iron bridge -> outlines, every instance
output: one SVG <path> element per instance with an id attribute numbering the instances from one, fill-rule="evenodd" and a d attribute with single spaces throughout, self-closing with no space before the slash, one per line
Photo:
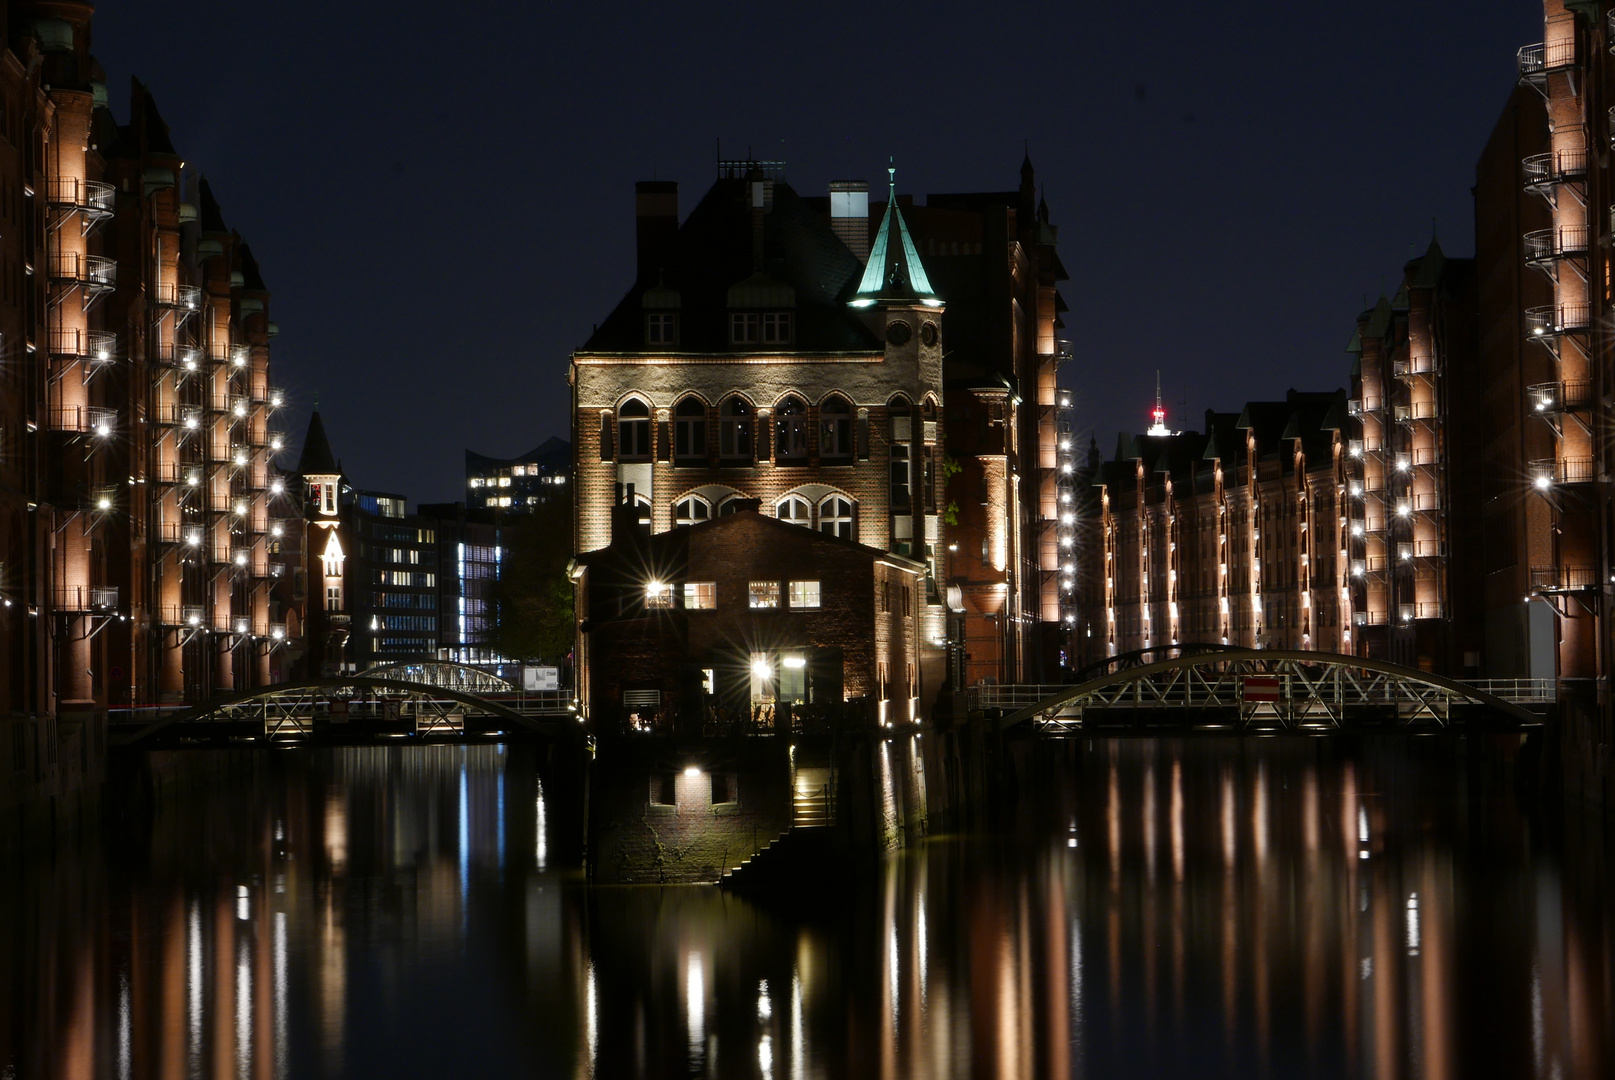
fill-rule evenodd
<path id="1" fill-rule="evenodd" d="M 1000 731 L 1028 723 L 1041 733 L 1053 735 L 1103 732 L 1128 733 L 1256 733 L 1286 730 L 1320 734 L 1346 730 L 1439 730 L 1451 727 L 1517 730 L 1544 726 L 1554 705 L 1554 683 L 1550 678 L 1466 683 L 1380 660 L 1312 651 L 1217 649 L 1115 670 L 1075 685 L 985 686 L 970 690 L 969 708 L 997 712 Z"/>
<path id="2" fill-rule="evenodd" d="M 374 741 L 392 739 L 444 740 L 526 733 L 553 738 L 586 740 L 570 691 L 514 692 L 495 698 L 457 688 L 408 679 L 359 675 L 279 684 L 232 693 L 199 705 L 139 710 L 111 710 L 108 741 L 119 747 L 231 742 Z"/>

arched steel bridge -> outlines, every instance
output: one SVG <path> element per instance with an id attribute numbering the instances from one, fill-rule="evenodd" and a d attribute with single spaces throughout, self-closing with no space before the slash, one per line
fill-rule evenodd
<path id="1" fill-rule="evenodd" d="M 413 680 L 363 675 L 283 683 L 236 692 L 192 707 L 179 706 L 153 720 L 111 718 L 109 741 L 116 746 L 144 746 L 192 741 L 299 741 L 320 738 L 343 742 L 416 737 L 436 739 L 521 732 L 562 739 L 585 738 L 568 693 L 514 694 L 498 701 L 465 690 Z"/>
<path id="2" fill-rule="evenodd" d="M 1381 660 L 1312 651 L 1217 649 L 1116 670 L 1068 687 L 988 687 L 973 695 L 972 706 L 999 710 L 997 725 L 1002 731 L 1028 722 L 1044 734 L 1145 731 L 1263 732 L 1286 729 L 1322 733 L 1344 730 L 1437 729 L 1458 725 L 1515 730 L 1543 725 L 1552 703 L 1551 680 L 1521 680 L 1517 683 L 1473 685 Z"/>
<path id="3" fill-rule="evenodd" d="M 423 661 L 419 662 L 398 662 L 378 665 L 362 672 L 361 677 L 392 679 L 457 690 L 474 694 L 511 693 L 520 689 L 517 685 L 481 667 L 442 661 Z"/>

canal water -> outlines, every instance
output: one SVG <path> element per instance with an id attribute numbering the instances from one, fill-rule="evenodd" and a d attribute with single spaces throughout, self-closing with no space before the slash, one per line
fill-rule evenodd
<path id="1" fill-rule="evenodd" d="M 994 826 L 917 840 L 865 878 L 810 902 L 758 904 L 707 886 L 586 887 L 578 866 L 582 830 L 575 790 L 523 748 L 430 746 L 252 752 L 219 762 L 228 782 L 184 796 L 168 791 L 101 840 L 4 864 L 0 887 L 0 1077 L 850 1077 L 1608 1077 L 1615 1074 L 1610 861 L 1604 842 L 1519 803 L 1506 773 L 1466 764 L 1469 748 L 1456 740 L 1063 741 L 1016 758 L 1012 805 Z"/>

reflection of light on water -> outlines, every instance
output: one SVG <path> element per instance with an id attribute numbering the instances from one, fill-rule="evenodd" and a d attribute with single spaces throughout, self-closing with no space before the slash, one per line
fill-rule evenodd
<path id="1" fill-rule="evenodd" d="M 118 1072 L 121 1079 L 126 1080 L 131 1076 L 131 1051 L 132 1029 L 129 976 L 127 970 L 120 970 L 119 975 L 118 1002 Z"/>
<path id="2" fill-rule="evenodd" d="M 497 775 L 497 815 L 496 819 L 497 839 L 497 852 L 498 866 L 502 874 L 505 864 L 505 773 L 502 765 Z M 498 750 L 503 754 L 503 745 Z"/>
<path id="3" fill-rule="evenodd" d="M 1410 893 L 1406 906 L 1406 942 L 1409 956 L 1414 956 L 1418 955 L 1421 943 L 1420 938 L 1420 919 L 1418 893 Z"/>
<path id="4" fill-rule="evenodd" d="M 242 885 L 237 888 L 237 918 L 242 921 L 247 921 L 250 917 L 250 898 L 248 886 Z"/>
<path id="5" fill-rule="evenodd" d="M 535 815 L 535 864 L 537 869 L 542 870 L 547 867 L 547 838 L 545 797 L 542 780 L 536 778 Z"/>
<path id="6" fill-rule="evenodd" d="M 244 935 L 237 943 L 236 985 L 235 1004 L 237 1073 L 241 1080 L 246 1080 L 251 1075 L 252 1053 L 252 978 L 249 940 Z"/>
<path id="7" fill-rule="evenodd" d="M 586 1034 L 591 1075 L 596 1067 L 598 1046 L 598 1004 L 595 969 L 591 960 L 587 965 L 586 980 Z"/>
<path id="8" fill-rule="evenodd" d="M 766 1021 L 772 1017 L 772 1006 L 766 980 L 759 982 L 757 1005 L 758 1019 Z"/>
<path id="9" fill-rule="evenodd" d="M 689 1056 L 692 1063 L 698 1063 L 703 1055 L 705 1041 L 704 1020 L 705 1005 L 704 992 L 704 977 L 701 954 L 697 951 L 692 951 L 687 955 L 685 984 Z"/>
<path id="10" fill-rule="evenodd" d="M 916 945 L 920 982 L 920 993 L 922 1006 L 927 995 L 928 974 L 927 969 L 927 938 L 928 934 L 925 903 L 923 891 L 917 898 L 916 929 Z"/>
<path id="11" fill-rule="evenodd" d="M 894 1018 L 899 1014 L 900 972 L 900 958 L 896 926 L 894 924 L 890 926 L 888 938 L 888 955 L 887 959 L 889 990 L 892 1014 Z"/>
<path id="12" fill-rule="evenodd" d="M 203 1020 L 202 994 L 203 990 L 203 960 L 199 904 L 193 900 L 189 912 L 187 934 L 187 998 L 190 1075 L 199 1075 L 201 1068 L 201 1047 Z"/>
<path id="13" fill-rule="evenodd" d="M 464 756 L 466 751 L 462 747 L 459 783 L 458 842 L 460 889 L 462 904 L 466 898 L 468 889 L 470 849 L 469 820 L 468 774 Z"/>
<path id="14" fill-rule="evenodd" d="M 1070 940 L 1069 1003 L 1070 1023 L 1069 1040 L 1072 1064 L 1079 1067 L 1083 1061 L 1082 1042 L 1084 1020 L 1083 1013 L 1083 984 L 1082 931 L 1080 919 L 1074 917 L 1071 921 L 1069 936 Z"/>
<path id="15" fill-rule="evenodd" d="M 1366 844 L 1369 840 L 1369 826 L 1365 808 L 1359 805 L 1358 810 L 1358 838 L 1361 843 Z"/>
<path id="16" fill-rule="evenodd" d="M 1231 772 L 1225 766 L 1221 779 L 1221 816 L 1223 851 L 1225 868 L 1233 868 L 1236 848 L 1235 827 L 1234 786 Z"/>
<path id="17" fill-rule="evenodd" d="M 1183 801 L 1181 781 L 1181 762 L 1175 759 L 1172 764 L 1170 800 L 1169 806 L 1172 856 L 1174 879 L 1181 882 L 1184 874 L 1184 861 L 1185 857 L 1183 823 Z M 1074 838 L 1070 846 L 1075 846 Z"/>
<path id="18" fill-rule="evenodd" d="M 799 975 L 794 972 L 792 976 L 790 1025 L 791 1029 L 791 1080 L 801 1080 L 804 1075 L 803 1036 L 803 1009 L 801 981 Z"/>
<path id="19" fill-rule="evenodd" d="M 287 916 L 285 911 L 278 911 L 274 915 L 273 928 L 274 1014 L 275 1044 L 275 1069 L 277 1077 L 283 1078 L 287 1075 L 288 1055 L 288 1001 L 287 978 Z"/>
<path id="20" fill-rule="evenodd" d="M 332 870 L 340 870 L 347 862 L 347 832 L 345 806 L 342 794 L 331 794 L 326 803 L 324 838 L 327 858 Z"/>
<path id="21" fill-rule="evenodd" d="M 1541 1075 L 1544 1051 L 1544 1030 L 1541 979 L 1538 964 L 1533 958 L 1531 973 L 1531 1003 L 1533 1052 L 1536 1075 Z"/>
<path id="22" fill-rule="evenodd" d="M 759 1064 L 762 1076 L 766 1078 L 772 1078 L 773 1054 L 770 1035 L 765 1033 L 760 1038 L 758 1050 Z"/>

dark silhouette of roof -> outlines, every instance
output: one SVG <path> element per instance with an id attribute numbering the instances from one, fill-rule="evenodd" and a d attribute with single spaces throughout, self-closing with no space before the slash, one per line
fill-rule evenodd
<path id="1" fill-rule="evenodd" d="M 335 458 L 318 410 L 311 414 L 307 432 L 296 470 L 298 474 L 305 476 L 313 474 L 340 474 L 341 470 Z"/>
<path id="2" fill-rule="evenodd" d="M 676 293 L 680 325 L 677 352 L 725 352 L 756 347 L 731 345 L 729 329 L 730 289 L 740 284 L 757 293 L 794 291 L 794 336 L 788 351 L 857 351 L 882 349 L 877 337 L 845 307 L 865 267 L 833 232 L 824 217 L 784 181 L 773 181 L 771 205 L 763 215 L 762 265 L 756 265 L 753 240 L 753 216 L 748 178 L 726 177 L 717 180 L 680 226 L 659 270 L 638 280 L 582 347 L 587 351 L 632 353 L 645 351 L 645 294 L 654 291 L 653 301 Z"/>
<path id="3" fill-rule="evenodd" d="M 570 464 L 571 448 L 569 441 L 552 436 L 538 446 L 524 454 L 509 458 L 495 458 L 477 453 L 468 449 L 464 452 L 467 475 L 478 475 L 490 469 L 517 464 L 536 464 L 546 473 L 564 472 Z"/>

